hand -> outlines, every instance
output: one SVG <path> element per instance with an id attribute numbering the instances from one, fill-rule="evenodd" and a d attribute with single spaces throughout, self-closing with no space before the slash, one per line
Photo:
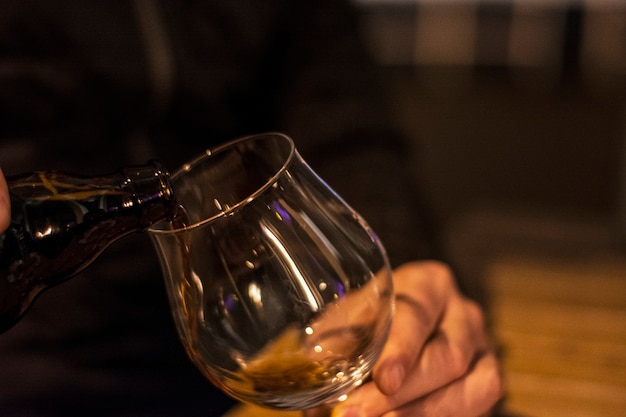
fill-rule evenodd
<path id="1" fill-rule="evenodd" d="M 502 380 L 497 359 L 491 346 L 484 321 L 483 312 L 477 304 L 460 294 L 451 272 L 445 265 L 435 262 L 416 262 L 403 265 L 394 272 L 394 281 L 396 296 L 396 311 L 388 341 L 372 373 L 373 381 L 365 384 L 349 396 L 345 402 L 339 404 L 332 412 L 333 417 L 422 416 L 438 416 L 447 415 L 468 417 L 486 415 L 502 396 Z M 316 409 L 304 412 L 305 417 L 328 416 L 329 410 Z"/>
<path id="2" fill-rule="evenodd" d="M 10 202 L 8 189 L 6 181 L 1 169 L 0 170 L 0 232 L 3 232 L 9 226 L 10 220 Z"/>

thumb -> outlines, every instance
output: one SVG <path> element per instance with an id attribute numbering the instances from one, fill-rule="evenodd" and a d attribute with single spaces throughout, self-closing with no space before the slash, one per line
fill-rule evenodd
<path id="1" fill-rule="evenodd" d="M 0 167 L 0 232 L 2 232 L 8 228 L 10 221 L 11 214 L 10 209 L 10 201 L 7 183 Z"/>

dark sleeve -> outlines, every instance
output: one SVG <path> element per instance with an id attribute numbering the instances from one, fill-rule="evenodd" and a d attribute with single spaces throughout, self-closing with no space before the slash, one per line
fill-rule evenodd
<path id="1" fill-rule="evenodd" d="M 433 221 L 422 194 L 417 188 L 410 168 L 412 147 L 393 126 L 378 71 L 364 49 L 359 35 L 357 13 L 348 1 L 270 0 L 263 2 L 242 0 L 237 2 L 197 3 L 192 9 L 165 2 L 166 29 L 174 49 L 176 85 L 165 117 L 156 117 L 149 136 L 158 144 L 159 154 L 173 161 L 170 165 L 176 166 L 214 140 L 225 141 L 237 136 L 270 131 L 281 131 L 291 136 L 305 161 L 369 222 L 385 244 L 394 265 L 410 260 L 438 257 Z"/>
<path id="2" fill-rule="evenodd" d="M 357 14 L 350 4 L 317 1 L 313 2 L 299 2 L 299 7 L 291 16 L 285 42 L 286 52 L 283 59 L 280 128 L 293 137 L 305 160 L 350 204 L 363 215 L 381 238 L 394 265 L 411 260 L 439 257 L 434 221 L 428 209 L 426 200 L 417 187 L 411 165 L 413 150 L 407 140 L 393 125 L 378 69 L 370 59 L 359 37 Z"/>

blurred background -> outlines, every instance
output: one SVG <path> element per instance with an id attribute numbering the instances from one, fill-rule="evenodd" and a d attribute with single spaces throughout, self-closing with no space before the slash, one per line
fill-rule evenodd
<path id="1" fill-rule="evenodd" d="M 361 35 L 378 66 L 396 125 L 412 142 L 413 173 L 442 231 L 442 243 L 457 273 L 481 284 L 467 290 L 487 306 L 493 332 L 502 356 L 507 387 L 506 408 L 510 415 L 530 417 L 622 417 L 626 408 L 626 0 L 351 0 L 358 10 Z M 172 75 L 160 30 L 158 10 L 151 1 L 135 1 L 128 14 L 124 3 L 77 8 L 76 16 L 53 5 L 37 16 L 45 23 L 50 14 L 51 27 L 29 18 L 16 25 L 0 25 L 10 43 L 24 40 L 35 58 L 49 49 L 79 53 L 84 45 L 104 46 L 87 52 L 84 62 L 73 55 L 57 55 L 41 71 L 27 60 L 25 77 L 41 75 L 42 92 L 25 82 L 3 92 L 12 107 L 38 117 L 45 135 L 23 120 L 2 119 L 1 163 L 6 173 L 72 163 L 76 172 L 105 172 L 101 167 L 119 160 L 120 149 L 108 141 L 114 136 L 131 143 L 129 155 L 144 160 L 149 134 L 159 133 L 163 142 L 181 126 L 161 122 Z M 0 368 L 2 390 L 0 415 L 26 415 L 7 411 L 14 401 L 39 405 L 42 410 L 85 407 L 93 416 L 93 403 L 114 408 L 130 397 L 140 405 L 156 403 L 154 392 L 177 387 L 171 398 L 159 398 L 179 417 L 178 398 L 195 397 L 184 391 L 189 386 L 203 393 L 209 381 L 188 380 L 191 373 L 201 380 L 183 353 L 172 326 L 163 326 L 170 317 L 156 262 L 151 269 L 141 262 L 133 240 L 113 248 L 88 273 L 90 279 L 77 279 L 43 297 L 12 336 L 3 335 Z M 199 58 L 200 42 L 181 50 L 177 68 L 210 104 L 223 104 L 222 98 L 244 74 Z M 210 132 L 209 137 L 229 136 L 232 125 L 249 134 L 248 126 L 263 124 L 264 113 L 250 124 L 213 113 L 217 127 L 205 122 L 204 106 L 197 106 L 196 119 L 186 119 L 190 108 L 183 108 L 180 124 L 190 120 Z M 133 17 L 152 31 L 144 64 L 125 35 L 139 44 Z M 47 134 L 48 122 L 68 143 L 60 150 Z M 138 94 L 121 100 L 114 80 Z M 211 69 L 217 89 L 195 76 Z M 23 128 L 26 140 L 12 140 L 12 125 Z M 256 43 L 254 36 L 244 36 L 239 51 Z M 7 81 L 25 75 L 6 66 Z M 41 101 L 20 100 L 21 87 Z M 106 22 L 124 15 L 111 33 Z M 63 151 L 59 158 L 50 158 L 46 148 Z M 188 34 L 205 25 L 194 18 Z M 1 10 L 22 11 L 8 1 Z M 145 68 L 154 70 L 154 78 L 144 79 Z M 230 66 L 230 50 L 219 48 Z M 238 96 L 229 107 L 249 101 Z M 57 23 L 69 31 L 49 31 Z M 64 89 L 77 96 L 64 101 Z M 99 158 L 84 158 L 98 148 Z M 256 13 L 254 1 L 243 5 Z M 304 125 L 298 132 L 317 132 Z M 82 116 L 96 117 L 82 125 Z M 164 2 L 167 7 L 179 8 L 174 2 Z M 130 313 L 118 305 L 132 305 Z M 118 385 L 120 375 L 127 384 Z"/>
<path id="2" fill-rule="evenodd" d="M 412 139 L 417 181 L 424 188 L 444 233 L 444 245 L 459 273 L 480 276 L 506 373 L 508 412 L 528 416 L 622 416 L 626 407 L 626 2 L 622 0 L 491 0 L 353 0 L 359 9 L 362 34 L 381 69 L 397 124 Z"/>

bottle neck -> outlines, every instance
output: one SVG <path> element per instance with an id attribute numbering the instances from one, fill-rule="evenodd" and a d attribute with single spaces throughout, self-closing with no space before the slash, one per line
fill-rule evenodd
<path id="1" fill-rule="evenodd" d="M 174 198 L 169 178 L 169 172 L 157 161 L 151 161 L 150 165 L 135 166 L 123 168 L 121 172 L 123 179 L 121 186 L 121 190 L 133 197 L 131 204 L 138 210 L 137 214 L 140 228 L 145 229 L 156 222 L 171 216 L 174 208 Z"/>

